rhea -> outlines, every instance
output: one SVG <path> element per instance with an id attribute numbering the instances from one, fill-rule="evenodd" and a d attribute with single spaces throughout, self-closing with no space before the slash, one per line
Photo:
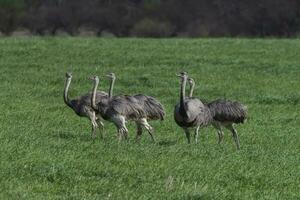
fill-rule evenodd
<path id="1" fill-rule="evenodd" d="M 151 137 L 153 141 L 155 141 L 153 128 L 152 127 L 148 122 L 150 120 L 164 120 L 165 115 L 165 111 L 163 105 L 157 100 L 153 97 L 142 94 L 132 95 L 137 101 L 140 107 L 141 106 L 144 111 L 146 115 L 146 117 L 136 121 L 137 130 L 137 134 L 136 138 L 138 142 L 139 141 L 143 131 L 143 127 L 146 127 L 145 128 Z M 111 73 L 106 76 L 110 79 L 109 98 L 113 98 L 113 90 L 116 77 L 114 73 Z"/>
<path id="2" fill-rule="evenodd" d="M 146 115 L 141 106 L 137 103 L 136 99 L 135 99 L 130 96 L 122 95 L 106 98 L 98 103 L 96 103 L 96 93 L 99 82 L 98 76 L 94 76 L 90 78 L 94 81 L 93 90 L 91 100 L 90 98 L 92 107 L 95 111 L 99 112 L 103 119 L 112 122 L 116 126 L 120 142 L 123 138 L 127 139 L 128 134 L 128 130 L 126 126 L 126 121 L 138 121 L 146 117 Z"/>
<path id="3" fill-rule="evenodd" d="M 211 122 L 212 118 L 210 111 L 206 105 L 202 103 L 203 102 L 199 99 L 194 97 L 186 97 L 185 94 L 187 80 L 188 76 L 186 72 L 182 72 L 177 76 L 181 78 L 180 95 L 180 102 L 175 106 L 174 113 L 174 117 L 175 121 L 179 126 L 183 128 L 186 135 L 187 141 L 189 144 L 190 142 L 190 133 L 189 129 L 194 128 L 195 128 L 195 132 L 194 136 L 196 144 L 198 141 L 199 129 L 206 126 Z"/>
<path id="4" fill-rule="evenodd" d="M 92 136 L 95 137 L 96 135 L 96 130 L 98 126 L 100 130 L 100 136 L 103 137 L 103 123 L 101 117 L 99 113 L 95 112 L 91 106 L 91 102 L 90 100 L 92 96 L 92 94 L 91 93 L 87 93 L 74 99 L 70 100 L 69 95 L 69 89 L 71 82 L 72 78 L 72 74 L 68 72 L 66 74 L 66 79 L 64 89 L 64 96 L 63 94 L 65 104 L 71 108 L 78 116 L 87 118 L 91 121 L 92 127 Z M 96 94 L 96 102 L 99 102 L 100 99 L 107 98 L 108 94 L 105 92 L 101 91 L 97 91 Z"/>
<path id="5" fill-rule="evenodd" d="M 247 107 L 240 103 L 241 102 L 219 99 L 213 101 L 206 104 L 205 104 L 209 109 L 213 119 L 212 124 L 217 130 L 219 140 L 218 141 L 219 145 L 220 144 L 223 138 L 224 134 L 222 130 L 222 127 L 224 127 L 232 132 L 233 137 L 236 144 L 237 149 L 240 149 L 239 137 L 237 132 L 235 128 L 234 129 L 234 124 L 244 123 L 246 119 L 247 115 Z M 190 92 L 189 96 L 192 97 L 195 84 L 195 81 L 191 78 L 188 79 L 190 86 Z"/>

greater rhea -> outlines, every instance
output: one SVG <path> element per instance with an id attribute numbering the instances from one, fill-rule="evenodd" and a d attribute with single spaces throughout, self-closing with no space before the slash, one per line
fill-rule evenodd
<path id="1" fill-rule="evenodd" d="M 222 140 L 224 135 L 224 134 L 222 130 L 222 127 L 224 127 L 232 132 L 233 137 L 236 144 L 237 149 L 240 149 L 239 137 L 237 132 L 235 128 L 234 129 L 234 124 L 244 123 L 246 119 L 247 115 L 247 107 L 240 103 L 240 102 L 221 99 L 218 99 L 211 102 L 205 104 L 209 109 L 213 119 L 211 123 L 217 130 L 219 140 L 218 141 L 219 145 Z M 192 97 L 195 84 L 195 83 L 194 79 L 190 78 L 188 79 L 190 86 L 190 97 Z"/>
<path id="2" fill-rule="evenodd" d="M 133 121 L 137 121 L 141 119 L 146 117 L 146 115 L 142 108 L 138 103 L 134 97 L 128 96 L 118 95 L 120 96 L 112 96 L 101 101 L 97 104 L 95 100 L 96 98 L 96 93 L 99 82 L 98 76 L 94 76 L 90 78 L 94 81 L 94 83 L 91 101 L 92 108 L 96 111 L 99 112 L 103 119 L 110 121 L 115 124 L 117 128 L 119 137 L 119 142 L 123 137 L 127 140 L 128 130 L 126 126 L 126 121 L 132 120 Z"/>
<path id="3" fill-rule="evenodd" d="M 133 96 L 137 101 L 138 103 L 143 109 L 146 115 L 146 118 L 143 118 L 137 121 L 136 120 L 137 130 L 137 134 L 136 139 L 140 141 L 141 134 L 142 136 L 143 126 L 147 130 L 153 141 L 155 141 L 153 128 L 152 127 L 148 122 L 148 120 L 163 120 L 165 116 L 165 111 L 163 105 L 157 100 L 153 97 L 142 94 L 138 94 Z M 110 81 L 109 97 L 112 98 L 113 96 L 113 90 L 116 77 L 114 73 L 111 73 L 106 76 L 109 77 Z"/>
<path id="4" fill-rule="evenodd" d="M 92 136 L 95 137 L 97 127 L 99 127 L 100 131 L 100 136 L 103 137 L 103 131 L 104 131 L 103 127 L 103 123 L 101 117 L 99 113 L 95 112 L 91 106 L 91 102 L 90 100 L 92 96 L 92 93 L 87 93 L 74 99 L 70 100 L 69 95 L 69 89 L 71 82 L 72 78 L 72 74 L 68 72 L 65 74 L 66 78 L 64 89 L 64 96 L 63 94 L 65 104 L 71 108 L 78 116 L 87 118 L 91 121 L 92 125 Z M 107 98 L 108 98 L 108 94 L 105 92 L 101 91 L 97 91 L 96 94 L 96 102 L 98 103 L 100 99 Z"/>
<path id="5" fill-rule="evenodd" d="M 181 78 L 180 97 L 180 102 L 175 106 L 174 113 L 174 117 L 175 121 L 178 125 L 184 129 L 188 143 L 190 143 L 190 133 L 189 129 L 191 128 L 195 128 L 195 135 L 194 135 L 196 144 L 198 140 L 199 130 L 199 129 L 206 126 L 211 122 L 212 118 L 210 111 L 207 106 L 205 106 L 202 102 L 202 101 L 197 98 L 193 97 L 187 97 L 185 96 L 185 92 L 186 84 L 188 76 L 186 72 L 182 72 L 177 76 Z"/>

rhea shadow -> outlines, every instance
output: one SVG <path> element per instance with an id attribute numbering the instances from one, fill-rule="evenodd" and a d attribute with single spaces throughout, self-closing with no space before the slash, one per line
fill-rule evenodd
<path id="1" fill-rule="evenodd" d="M 53 136 L 53 137 L 66 140 L 79 140 L 85 142 L 91 142 L 95 141 L 98 137 L 94 138 L 89 134 L 83 134 L 85 133 L 79 134 L 77 136 L 77 134 L 65 132 L 59 132 L 57 133 Z"/>
<path id="2" fill-rule="evenodd" d="M 62 139 L 72 139 L 77 138 L 77 136 L 69 133 L 59 132 L 57 135 L 56 133 L 54 137 L 56 137 Z"/>
<path id="3" fill-rule="evenodd" d="M 158 145 L 168 147 L 168 146 L 172 146 L 176 144 L 176 141 L 168 140 L 164 140 L 166 141 L 162 141 L 158 142 Z"/>

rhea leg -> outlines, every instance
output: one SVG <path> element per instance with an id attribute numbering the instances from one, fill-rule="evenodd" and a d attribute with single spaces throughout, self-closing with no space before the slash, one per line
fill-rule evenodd
<path id="1" fill-rule="evenodd" d="M 124 134 L 122 134 L 125 140 L 128 140 L 128 129 L 125 127 L 127 126 L 123 127 L 122 132 Z"/>
<path id="2" fill-rule="evenodd" d="M 216 123 L 213 123 L 213 126 L 217 129 L 218 137 L 218 144 L 220 144 L 223 139 L 224 134 L 223 133 L 222 129 L 220 125 Z"/>
<path id="3" fill-rule="evenodd" d="M 95 138 L 96 136 L 96 131 L 98 126 L 95 120 L 93 120 L 92 123 L 92 137 Z"/>
<path id="4" fill-rule="evenodd" d="M 223 134 L 222 130 L 218 130 L 217 133 L 218 131 L 218 144 L 220 144 L 223 139 L 224 134 Z"/>
<path id="5" fill-rule="evenodd" d="M 147 122 L 146 118 L 143 118 L 138 121 L 138 122 L 141 126 L 145 127 L 145 128 L 148 132 L 154 142 L 155 142 L 154 134 L 152 126 Z"/>
<path id="6" fill-rule="evenodd" d="M 88 116 L 92 124 L 92 137 L 95 138 L 96 136 L 96 130 L 98 126 L 97 122 L 96 121 L 96 117 L 95 112 L 91 111 L 87 111 Z"/>
<path id="7" fill-rule="evenodd" d="M 228 125 L 226 128 L 228 128 L 232 133 L 234 140 L 236 144 L 237 149 L 240 149 L 239 137 L 237 132 L 235 128 L 234 129 L 233 124 Z"/>
<path id="8" fill-rule="evenodd" d="M 101 139 L 102 138 L 104 138 L 104 134 L 105 130 L 104 128 L 104 124 L 101 119 L 100 117 L 95 117 L 97 118 L 96 121 L 97 124 L 99 129 Z"/>
<path id="9" fill-rule="evenodd" d="M 189 145 L 190 143 L 190 133 L 188 129 L 189 128 L 184 128 L 184 129 L 188 143 Z"/>
<path id="10" fill-rule="evenodd" d="M 126 117 L 119 115 L 117 116 L 112 117 L 112 120 L 116 127 L 117 127 L 118 131 L 119 143 L 122 139 L 123 136 L 126 140 L 127 139 L 128 133 L 128 129 L 126 128 L 125 121 L 126 123 L 125 118 Z"/>
<path id="11" fill-rule="evenodd" d="M 195 138 L 195 143 L 198 143 L 199 129 L 201 128 L 199 126 L 195 129 L 194 140 Z"/>
<path id="12" fill-rule="evenodd" d="M 142 125 L 141 127 L 140 123 L 136 122 L 137 130 L 136 141 L 139 142 L 142 134 L 143 129 L 142 131 Z"/>

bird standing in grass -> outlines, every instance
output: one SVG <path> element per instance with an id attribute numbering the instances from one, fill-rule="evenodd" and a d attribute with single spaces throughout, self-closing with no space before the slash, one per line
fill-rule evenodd
<path id="1" fill-rule="evenodd" d="M 222 140 L 224 135 L 224 134 L 222 130 L 222 127 L 224 127 L 232 132 L 233 137 L 236 144 L 237 149 L 240 149 L 239 137 L 237 132 L 235 128 L 234 129 L 234 124 L 244 123 L 246 119 L 247 115 L 247 108 L 239 102 L 220 99 L 218 99 L 211 102 L 205 104 L 209 109 L 213 119 L 212 124 L 217 130 L 219 140 L 218 141 L 219 145 Z M 190 92 L 189 97 L 192 97 L 195 84 L 195 82 L 192 78 L 188 78 L 188 80 L 190 87 Z"/>
<path id="2" fill-rule="evenodd" d="M 93 91 L 91 99 L 90 99 L 92 107 L 96 112 L 99 112 L 103 119 L 110 121 L 116 125 L 118 131 L 119 141 L 121 141 L 123 137 L 127 139 L 128 134 L 128 130 L 126 126 L 126 121 L 137 121 L 141 119 L 146 117 L 146 115 L 142 108 L 138 103 L 136 99 L 130 96 L 122 95 L 114 96 L 109 98 L 105 98 L 97 104 L 96 101 L 96 93 L 99 82 L 98 76 L 94 76 L 90 78 L 94 81 Z"/>
<path id="3" fill-rule="evenodd" d="M 194 134 L 195 141 L 197 144 L 199 132 L 199 129 L 208 125 L 209 125 L 212 120 L 212 117 L 209 109 L 206 105 L 202 103 L 200 99 L 193 97 L 187 97 L 185 96 L 185 92 L 186 84 L 188 76 L 186 72 L 182 72 L 177 76 L 181 78 L 180 97 L 180 102 L 175 106 L 174 113 L 174 117 L 175 121 L 178 125 L 184 129 L 188 143 L 190 143 L 190 133 L 189 129 L 194 128 L 195 128 L 195 136 Z"/>
<path id="4" fill-rule="evenodd" d="M 91 121 L 92 125 L 92 136 L 95 137 L 97 127 L 99 127 L 100 131 L 100 136 L 103 137 L 103 131 L 104 131 L 103 127 L 103 123 L 99 114 L 92 109 L 90 100 L 92 96 L 92 94 L 91 93 L 87 93 L 81 96 L 71 100 L 69 98 L 69 87 L 71 83 L 72 78 L 72 74 L 68 72 L 66 74 L 66 78 L 64 90 L 64 94 L 63 96 L 65 104 L 75 111 L 74 112 L 79 116 L 88 118 Z M 100 99 L 107 98 L 108 98 L 108 94 L 105 92 L 101 91 L 97 91 L 96 94 L 96 102 L 98 103 Z"/>
<path id="5" fill-rule="evenodd" d="M 218 130 L 219 142 L 220 143 L 221 142 L 223 138 L 224 133 L 223 135 L 222 127 L 224 127 L 232 132 L 233 137 L 236 144 L 237 149 L 240 149 L 239 137 L 237 132 L 235 128 L 234 129 L 234 124 L 244 123 L 246 119 L 247 114 L 247 110 L 245 106 L 240 103 L 236 101 L 232 101 L 220 99 L 218 99 L 207 104 L 210 110 L 213 117 L 213 126 Z"/>
<path id="6" fill-rule="evenodd" d="M 143 118 L 137 121 L 136 120 L 137 130 L 137 134 L 136 139 L 140 141 L 141 134 L 142 136 L 143 126 L 147 130 L 153 141 L 155 141 L 153 128 L 152 127 L 148 122 L 148 120 L 163 120 L 165 116 L 165 111 L 163 105 L 157 100 L 153 97 L 142 94 L 138 94 L 133 96 L 132 97 L 136 99 L 138 103 L 143 109 L 146 115 L 146 118 Z M 114 73 L 111 73 L 106 76 L 110 79 L 110 83 L 109 96 L 111 99 L 113 96 L 113 89 L 116 77 Z"/>

